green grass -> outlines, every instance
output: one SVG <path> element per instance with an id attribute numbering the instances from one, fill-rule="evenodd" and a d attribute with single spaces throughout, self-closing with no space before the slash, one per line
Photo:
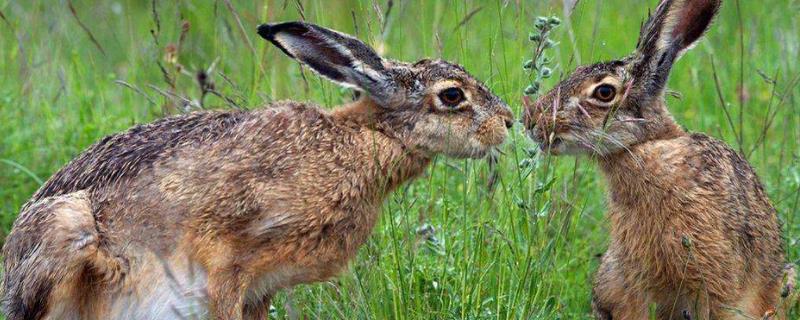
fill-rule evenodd
<path id="1" fill-rule="evenodd" d="M 156 1 L 157 19 L 150 1 L 75 1 L 76 15 L 96 39 L 96 45 L 69 9 L 68 1 L 0 0 L 0 144 L 0 235 L 7 234 L 21 206 L 48 176 L 99 138 L 181 110 L 150 86 L 171 91 L 158 64 L 162 64 L 179 94 L 197 100 L 201 93 L 192 77 L 178 73 L 175 65 L 166 59 L 166 48 L 181 37 L 181 19 L 189 22 L 176 58 L 190 73 L 208 67 L 218 58 L 212 77 L 218 91 L 239 105 L 250 109 L 280 99 L 308 100 L 330 107 L 349 99 L 350 94 L 304 70 L 254 33 L 258 22 L 304 19 L 353 34 L 380 48 L 387 57 L 409 61 L 427 57 L 440 57 L 457 62 L 482 79 L 519 114 L 521 93 L 528 83 L 521 64 L 531 55 L 527 36 L 537 15 L 558 15 L 565 23 L 552 34 L 557 42 L 555 76 L 544 83 L 545 90 L 575 65 L 622 56 L 633 50 L 641 21 L 656 1 L 581 0 L 567 20 L 560 1 L 395 1 L 390 11 L 385 1 L 233 1 L 234 14 L 224 1 Z M 439 158 L 425 176 L 395 192 L 386 203 L 378 227 L 347 273 L 326 283 L 300 286 L 277 297 L 275 304 L 279 318 L 295 313 L 309 318 L 351 318 L 574 319 L 589 318 L 591 278 L 607 240 L 603 181 L 591 159 L 535 157 L 525 161 L 531 143 L 517 131 L 505 148 L 500 182 L 493 194 L 485 190 L 487 171 L 486 163 Z M 800 121 L 798 77 L 800 73 L 800 0 L 727 1 L 709 36 L 677 63 L 668 86 L 682 97 L 667 100 L 677 120 L 689 130 L 707 133 L 746 151 L 783 220 L 789 260 L 798 260 L 800 164 Z M 230 102 L 209 94 L 204 101 L 205 108 L 229 108 Z M 416 232 L 425 224 L 434 227 L 436 241 L 426 240 Z M 760 73 L 777 80 L 772 85 Z"/>

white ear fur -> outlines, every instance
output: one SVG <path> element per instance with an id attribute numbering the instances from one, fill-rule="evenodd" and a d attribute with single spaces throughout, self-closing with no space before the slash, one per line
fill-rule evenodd
<path id="1" fill-rule="evenodd" d="M 348 35 L 314 25 L 301 22 L 288 22 L 276 24 L 266 24 L 259 26 L 258 31 L 260 35 L 271 42 L 291 57 L 306 65 L 319 74 L 343 86 L 364 91 L 380 104 L 389 103 L 394 99 L 398 90 L 391 76 L 386 69 L 382 58 L 375 53 L 373 49 L 362 42 Z"/>

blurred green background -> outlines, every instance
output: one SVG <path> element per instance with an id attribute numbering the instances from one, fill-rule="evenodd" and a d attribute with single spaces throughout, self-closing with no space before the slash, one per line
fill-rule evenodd
<path id="1" fill-rule="evenodd" d="M 537 15 L 558 16 L 564 23 L 552 33 L 555 76 L 542 84 L 546 90 L 577 65 L 623 56 L 634 50 L 640 24 L 657 1 L 590 0 L 538 1 L 322 1 L 186 1 L 98 1 L 0 0 L 0 238 L 7 234 L 21 205 L 50 175 L 99 138 L 154 119 L 197 109 L 256 108 L 281 99 L 309 100 L 329 108 L 351 99 L 351 94 L 304 69 L 256 35 L 255 28 L 260 22 L 302 19 L 355 35 L 376 47 L 386 57 L 409 61 L 436 56 L 459 63 L 483 80 L 519 114 L 522 92 L 529 80 L 521 64 L 531 56 L 532 45 L 527 39 Z M 425 176 L 399 190 L 386 202 L 379 225 L 348 271 L 326 283 L 300 286 L 277 297 L 273 314 L 279 318 L 516 319 L 590 319 L 591 278 L 607 240 L 603 181 L 591 158 L 552 158 L 530 152 L 533 147 L 517 126 L 500 163 L 500 179 L 493 193 L 485 187 L 489 170 L 484 162 L 439 158 Z M 726 1 L 719 18 L 705 39 L 676 64 L 668 87 L 676 92 L 667 99 L 677 121 L 692 131 L 700 131 L 721 139 L 744 152 L 758 172 L 783 222 L 789 260 L 798 260 L 800 177 L 800 114 L 797 109 L 800 96 L 800 0 Z M 195 77 L 198 71 L 207 70 L 216 92 L 203 95 Z"/>

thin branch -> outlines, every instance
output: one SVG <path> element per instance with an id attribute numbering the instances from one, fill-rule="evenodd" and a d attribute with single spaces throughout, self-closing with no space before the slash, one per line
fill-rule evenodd
<path id="1" fill-rule="evenodd" d="M 0 19 L 2 19 L 8 26 L 13 28 L 13 27 L 9 21 L 8 21 L 6 17 L 2 11 L 1 9 L 0 12 Z"/>
<path id="2" fill-rule="evenodd" d="M 745 53 L 744 34 L 744 28 L 740 3 L 740 1 L 736 0 L 737 15 L 739 31 L 740 48 L 739 66 L 740 70 L 739 85 L 739 90 L 744 90 L 744 57 Z M 739 112 L 738 116 L 739 126 L 739 146 L 740 152 L 744 153 L 744 134 L 743 117 L 745 105 L 745 98 L 743 94 L 738 94 L 739 102 Z"/>
<path id="3" fill-rule="evenodd" d="M 34 172 L 20 164 L 9 159 L 0 159 L 0 163 L 3 163 L 16 169 L 28 176 L 38 184 L 41 185 L 45 182 L 40 178 Z"/>
<path id="4" fill-rule="evenodd" d="M 383 19 L 382 30 L 382 34 L 386 34 L 385 33 L 387 29 L 387 26 L 389 22 L 389 17 L 392 10 L 394 4 L 394 0 L 388 0 L 387 3 L 387 8 L 384 15 Z"/>
<path id="5" fill-rule="evenodd" d="M 67 86 L 64 72 L 63 67 L 59 69 L 57 73 L 57 77 L 60 83 L 59 88 L 56 94 L 52 100 L 53 105 L 54 104 L 59 100 L 62 95 L 62 94 L 66 92 L 66 88 Z"/>
<path id="6" fill-rule="evenodd" d="M 162 90 L 154 85 L 147 85 L 149 87 L 168 99 L 179 100 L 183 104 L 182 108 L 184 112 L 188 112 L 190 109 L 186 107 L 193 107 L 197 109 L 202 109 L 202 106 L 191 100 L 174 93 L 167 91 Z"/>
<path id="7" fill-rule="evenodd" d="M 176 85 L 175 81 L 169 74 L 169 73 L 160 61 L 155 61 L 158 66 L 161 72 L 165 82 L 174 90 L 176 89 Z"/>
<path id="8" fill-rule="evenodd" d="M 302 21 L 306 21 L 305 10 L 303 4 L 298 0 L 296 0 L 295 3 L 297 10 L 300 16 Z"/>
<path id="9" fill-rule="evenodd" d="M 454 32 L 469 22 L 475 15 L 476 14 L 484 8 L 481 6 L 474 9 L 467 14 L 456 26 L 453 30 Z"/>
<path id="10" fill-rule="evenodd" d="M 78 16 L 77 12 L 71 0 L 68 0 L 68 6 L 71 13 L 79 25 L 88 36 L 90 40 L 95 46 L 104 56 L 106 55 L 105 51 L 93 34 L 86 25 L 85 26 Z"/>
<path id="11" fill-rule="evenodd" d="M 160 22 L 160 18 L 157 9 L 157 5 L 156 0 L 152 0 L 151 5 L 152 8 L 151 11 L 155 25 L 155 29 L 151 29 L 150 31 L 156 45 L 157 46 L 159 46 L 158 36 L 160 35 L 160 31 L 161 27 Z"/>
<path id="12" fill-rule="evenodd" d="M 114 83 L 128 88 L 145 97 L 148 102 L 154 105 L 157 105 L 153 99 L 139 88 L 131 84 L 121 80 L 115 80 Z"/>
<path id="13" fill-rule="evenodd" d="M 230 12 L 231 12 L 235 19 L 240 32 L 246 43 L 246 44 L 251 51 L 254 56 L 256 55 L 256 51 L 244 28 L 239 15 L 232 5 L 230 0 L 223 0 Z"/>
<path id="14" fill-rule="evenodd" d="M 772 102 L 776 93 L 777 84 L 773 84 L 773 88 L 767 110 L 767 116 L 760 135 L 750 150 L 747 154 L 748 159 L 752 154 L 766 139 L 767 132 L 772 125 L 779 111 L 779 107 L 783 105 L 788 97 L 792 95 L 792 91 L 800 84 L 800 72 L 789 82 L 789 84 L 774 107 L 774 112 L 772 112 Z"/>
<path id="15" fill-rule="evenodd" d="M 232 99 L 213 89 L 209 89 L 207 92 L 212 94 L 224 100 L 229 106 L 230 107 L 238 110 L 242 110 L 243 108 Z"/>
<path id="16" fill-rule="evenodd" d="M 720 84 L 719 78 L 716 70 L 715 61 L 713 57 L 711 57 L 712 67 L 712 74 L 714 78 L 715 86 L 716 90 L 719 100 L 724 112 L 729 125 L 735 136 L 740 149 L 742 148 L 742 144 L 731 116 L 726 104 Z"/>
<path id="17" fill-rule="evenodd" d="M 351 16 L 354 27 L 354 34 L 357 38 L 360 37 L 359 27 L 356 16 L 355 10 L 351 10 Z"/>

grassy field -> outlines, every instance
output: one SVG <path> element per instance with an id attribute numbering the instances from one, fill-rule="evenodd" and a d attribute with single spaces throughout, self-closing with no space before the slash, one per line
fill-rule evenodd
<path id="1" fill-rule="evenodd" d="M 577 65 L 626 55 L 635 47 L 639 25 L 657 1 L 595 0 L 579 1 L 573 9 L 559 1 L 494 0 L 490 1 L 210 1 L 100 1 L 0 0 L 0 238 L 7 234 L 21 205 L 50 175 L 99 138 L 154 119 L 198 108 L 255 108 L 280 99 L 310 100 L 329 108 L 349 99 L 351 94 L 305 70 L 256 35 L 255 27 L 259 22 L 302 19 L 357 35 L 391 58 L 410 61 L 426 57 L 439 57 L 457 62 L 483 80 L 519 114 L 522 91 L 529 82 L 522 65 L 532 51 L 527 37 L 537 15 L 556 15 L 565 22 L 554 33 L 555 76 L 544 83 L 545 90 Z M 404 319 L 579 319 L 590 318 L 591 277 L 606 246 L 607 232 L 603 181 L 592 159 L 552 158 L 528 152 L 534 147 L 517 126 L 501 161 L 499 182 L 493 193 L 486 189 L 487 165 L 482 161 L 461 161 L 439 158 L 425 176 L 399 190 L 386 202 L 378 227 L 349 270 L 330 282 L 300 286 L 273 301 L 279 318 Z M 689 130 L 707 133 L 743 150 L 759 174 L 782 219 L 789 260 L 800 259 L 800 202 L 800 64 L 800 0 L 728 0 L 707 38 L 677 63 L 668 86 L 678 94 L 667 99 L 677 120 Z M 202 94 L 194 77 L 199 70 L 207 70 L 218 94 Z M 195 102 L 183 108 L 182 97 Z"/>

